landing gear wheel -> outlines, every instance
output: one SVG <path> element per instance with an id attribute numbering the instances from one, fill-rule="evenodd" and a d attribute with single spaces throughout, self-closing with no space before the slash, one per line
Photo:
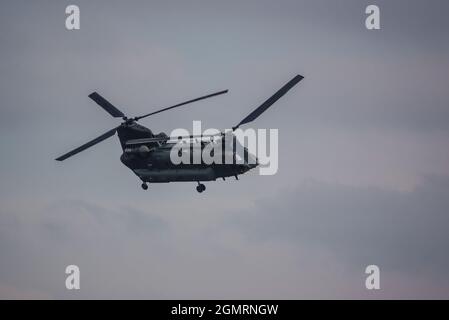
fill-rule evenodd
<path id="1" fill-rule="evenodd" d="M 142 183 L 141 187 L 142 187 L 143 190 L 147 190 L 148 189 L 148 185 L 146 183 Z"/>
<path id="2" fill-rule="evenodd" d="M 201 192 L 205 191 L 206 188 L 204 184 L 198 184 L 198 187 L 197 185 L 196 189 L 199 193 L 203 193 Z"/>

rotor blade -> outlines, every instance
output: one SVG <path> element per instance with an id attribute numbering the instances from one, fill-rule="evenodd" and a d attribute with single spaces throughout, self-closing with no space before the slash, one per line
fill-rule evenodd
<path id="1" fill-rule="evenodd" d="M 55 160 L 60 161 L 62 161 L 86 149 L 110 137 L 114 135 L 118 127 L 115 128 L 108 131 L 102 135 L 96 138 L 77 148 L 55 159 Z"/>
<path id="2" fill-rule="evenodd" d="M 237 129 L 239 126 L 250 122 L 254 120 L 258 117 L 265 111 L 273 104 L 284 95 L 300 81 L 304 78 L 300 75 L 297 75 L 274 94 L 261 105 L 240 122 L 237 126 L 233 127 L 233 130 Z"/>
<path id="3" fill-rule="evenodd" d="M 162 112 L 168 110 L 178 107 L 194 102 L 208 98 L 226 93 L 228 92 L 228 90 L 224 90 L 211 94 L 207 95 L 194 99 L 183 102 L 170 107 L 164 108 L 154 112 L 149 113 L 145 115 L 133 118 L 135 119 L 133 120 L 139 120 L 146 117 Z"/>
<path id="4" fill-rule="evenodd" d="M 112 116 L 117 118 L 118 117 L 125 117 L 125 115 L 119 110 L 109 102 L 96 92 L 94 92 L 89 95 L 89 99 L 90 98 L 93 100 L 106 111 Z"/>

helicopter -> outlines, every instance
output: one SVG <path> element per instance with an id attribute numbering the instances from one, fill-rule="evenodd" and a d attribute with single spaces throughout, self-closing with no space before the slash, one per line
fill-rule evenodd
<path id="1" fill-rule="evenodd" d="M 259 165 L 256 157 L 248 152 L 247 148 L 243 147 L 243 162 L 232 161 L 232 163 L 206 163 L 202 160 L 198 163 L 187 163 L 174 164 L 170 157 L 173 148 L 179 145 L 181 140 L 186 139 L 192 142 L 187 144 L 187 149 L 196 144 L 201 149 L 206 148 L 209 144 L 218 143 L 223 147 L 223 157 L 225 157 L 225 141 L 231 141 L 235 147 L 236 140 L 233 132 L 242 125 L 252 122 L 305 77 L 298 74 L 229 131 L 210 135 L 170 137 L 163 132 L 155 134 L 148 128 L 137 123 L 141 119 L 195 102 L 227 93 L 228 89 L 186 101 L 139 116 L 129 118 L 125 114 L 95 91 L 88 96 L 114 118 L 122 118 L 123 122 L 119 125 L 83 145 L 64 154 L 54 160 L 63 161 L 113 136 L 117 133 L 123 152 L 120 157 L 121 162 L 135 173 L 142 182 L 141 186 L 143 190 L 148 190 L 148 183 L 189 182 L 197 182 L 196 190 L 201 194 L 206 188 L 202 181 L 214 181 L 219 178 L 235 177 L 238 181 L 238 175 L 243 174 Z M 234 150 L 231 156 L 235 161 L 236 155 Z M 209 138 L 209 141 L 203 141 L 204 137 Z M 169 142 L 177 138 L 178 142 Z"/>

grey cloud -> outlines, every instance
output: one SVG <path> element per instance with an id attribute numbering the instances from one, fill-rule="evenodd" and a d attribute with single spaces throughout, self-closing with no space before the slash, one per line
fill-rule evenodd
<path id="1" fill-rule="evenodd" d="M 448 284 L 448 279 L 445 275 L 449 266 L 449 256 L 447 248 L 449 241 L 449 215 L 447 211 L 449 204 L 449 178 L 429 177 L 411 192 L 401 192 L 371 187 L 354 187 L 336 184 L 329 184 L 310 181 L 294 189 L 286 190 L 276 198 L 262 199 L 254 210 L 242 214 L 242 218 L 237 218 L 230 224 L 246 233 L 252 241 L 278 241 L 310 246 L 319 250 L 325 250 L 333 253 L 350 266 L 360 266 L 372 263 L 379 265 L 389 272 L 400 272 L 412 278 L 417 274 L 424 274 L 431 278 L 440 276 L 443 283 Z"/>
<path id="2" fill-rule="evenodd" d="M 372 297 L 363 289 L 364 267 L 373 263 L 381 266 L 383 290 L 377 297 L 448 297 L 446 273 L 448 265 L 447 242 L 449 178 L 431 177 L 411 192 L 384 190 L 374 187 L 356 187 L 316 182 L 309 182 L 274 197 L 257 197 L 251 210 L 230 209 L 212 204 L 213 210 L 199 208 L 197 213 L 159 211 L 158 206 L 146 212 L 135 208 L 112 209 L 83 201 L 66 200 L 38 209 L 23 210 L 15 214 L 5 213 L 1 215 L 0 249 L 3 255 L 1 262 L 0 282 L 5 290 L 19 297 L 35 292 L 36 297 L 77 298 L 113 297 L 156 298 L 170 297 L 185 298 L 249 298 L 309 298 L 314 297 L 329 298 Z M 65 265 L 77 263 L 83 272 L 83 289 L 77 296 L 62 289 Z"/>
<path id="3" fill-rule="evenodd" d="M 284 6 L 271 3 L 239 3 L 240 11 L 218 2 L 207 5 L 196 1 L 188 6 L 178 3 L 174 5 L 138 1 L 132 4 L 116 2 L 105 5 L 80 2 L 83 9 L 83 27 L 77 34 L 58 27 L 64 5 L 4 4 L 2 24 L 9 24 L 2 38 L 6 45 L 2 47 L 3 93 L 3 127 L 13 122 L 35 125 L 32 120 L 46 121 L 46 114 L 53 113 L 60 122 L 70 115 L 74 121 L 92 125 L 104 119 L 99 112 L 97 122 L 86 119 L 87 111 L 93 118 L 96 114 L 86 105 L 88 90 L 99 89 L 134 115 L 172 100 L 174 91 L 180 98 L 204 90 L 210 90 L 232 85 L 230 97 L 220 105 L 252 106 L 269 94 L 274 86 L 295 72 L 304 73 L 307 79 L 301 92 L 299 120 L 301 125 L 352 128 L 360 129 L 368 127 L 402 129 L 447 130 L 448 116 L 447 70 L 449 66 L 447 42 L 442 39 L 449 27 L 445 18 L 437 19 L 448 6 L 444 1 L 421 2 L 417 1 L 381 1 L 383 27 L 382 31 L 369 33 L 363 28 L 365 2 L 348 1 L 343 5 L 327 1 L 309 2 L 285 1 Z M 215 117 L 199 113 L 203 119 L 217 126 L 229 125 L 241 114 L 235 111 L 235 118 L 230 117 L 225 108 L 217 108 Z M 166 118 L 162 117 L 166 126 L 185 125 L 182 115 L 171 114 Z M 286 126 L 296 117 L 281 116 Z M 195 8 L 204 12 L 198 20 Z M 228 115 L 225 122 L 219 121 L 221 115 Z M 13 94 L 19 89 L 28 95 Z M 265 79 L 256 83 L 253 79 Z"/>
<path id="4" fill-rule="evenodd" d="M 413 189 L 423 174 L 448 175 L 449 96 L 448 87 L 448 1 L 377 1 L 381 9 L 382 31 L 369 33 L 364 27 L 364 7 L 372 1 L 347 0 L 343 1 L 135 1 L 77 1 L 81 9 L 81 30 L 72 33 L 64 29 L 64 8 L 70 2 L 4 1 L 0 3 L 0 182 L 0 295 L 67 298 L 96 297 L 193 298 L 366 297 L 360 265 L 374 259 L 387 268 L 391 283 L 409 283 L 389 291 L 392 297 L 447 297 L 447 231 L 447 179 L 429 180 Z M 231 89 L 227 95 L 149 119 L 142 122 L 156 132 L 182 127 L 191 129 L 191 121 L 201 119 L 204 127 L 229 128 L 297 72 L 305 75 L 305 80 L 258 120 L 254 127 L 280 129 L 280 166 L 277 176 L 261 177 L 251 173 L 236 181 L 211 183 L 203 197 L 198 197 L 192 184 L 153 185 L 143 194 L 139 179 L 119 163 L 119 142 L 111 139 L 62 164 L 52 159 L 117 124 L 86 96 L 95 89 L 132 116 L 216 90 Z M 63 286 L 65 265 L 78 262 L 83 272 L 83 290 L 77 295 L 68 294 Z M 320 182 L 300 186 L 306 177 Z"/>
<path id="5" fill-rule="evenodd" d="M 11 297 L 15 296 L 14 292 L 17 291 L 17 298 L 24 289 L 23 296 L 27 296 L 27 292 L 40 294 L 36 297 L 71 297 L 64 289 L 63 284 L 65 265 L 78 264 L 84 273 L 86 291 L 91 292 L 87 296 L 95 297 L 96 285 L 112 276 L 110 272 L 101 270 L 118 263 L 121 267 L 126 267 L 127 257 L 137 258 L 142 250 L 153 251 L 158 254 L 165 251 L 169 253 L 171 249 L 170 241 L 165 241 L 165 235 L 171 233 L 166 221 L 150 210 L 146 212 L 132 207 L 115 208 L 111 209 L 84 201 L 72 200 L 63 200 L 39 208 L 9 212 L 2 211 L 0 217 L 0 249 L 2 256 L 0 263 L 0 282 L 4 288 L 1 296 L 8 297 L 6 289 L 10 288 Z M 84 270 L 91 270 L 90 274 Z"/>

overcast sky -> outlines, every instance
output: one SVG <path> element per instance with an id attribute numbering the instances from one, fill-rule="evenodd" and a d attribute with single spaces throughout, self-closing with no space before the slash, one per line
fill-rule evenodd
<path id="1" fill-rule="evenodd" d="M 438 298 L 449 298 L 449 80 L 448 1 L 357 1 L 95 1 L 0 1 L 0 298 Z M 206 183 L 207 191 L 198 195 L 194 183 L 154 184 L 143 192 L 138 178 L 119 162 L 121 150 L 116 136 L 60 164 L 52 159 L 119 124 L 86 96 L 96 90 L 128 115 L 135 116 L 211 92 L 229 88 L 228 94 L 141 120 L 155 132 L 192 127 L 192 120 L 202 120 L 204 128 L 229 129 L 296 74 L 305 75 L 305 79 L 250 126 L 279 129 L 279 172 L 273 176 L 260 176 L 254 171 L 235 180 Z M 381 270 L 381 290 L 374 292 L 365 290 L 365 266 L 376 263 Z M 65 287 L 65 266 L 76 263 L 81 269 L 81 290 L 68 292 Z M 81 30 L 65 30 L 65 6 L 76 3 L 81 9 Z M 369 31 L 365 28 L 365 7 L 376 3 L 381 9 L 381 30 Z"/>

